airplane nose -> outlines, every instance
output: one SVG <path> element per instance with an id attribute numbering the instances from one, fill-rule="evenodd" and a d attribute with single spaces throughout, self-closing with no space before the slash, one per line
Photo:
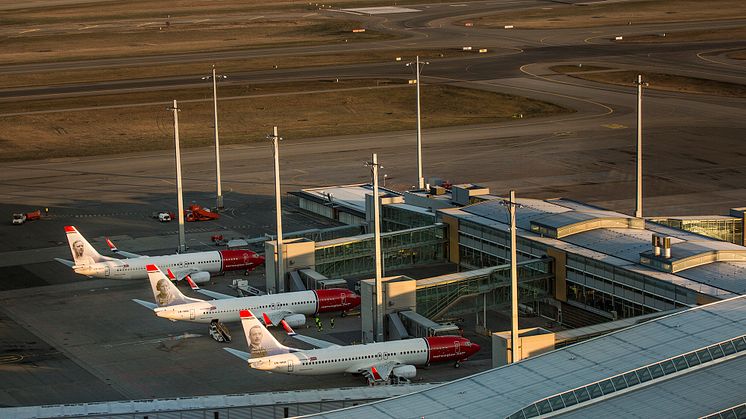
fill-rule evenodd
<path id="1" fill-rule="evenodd" d="M 472 342 L 471 347 L 469 355 L 472 355 L 476 353 L 481 349 L 480 345 Z"/>

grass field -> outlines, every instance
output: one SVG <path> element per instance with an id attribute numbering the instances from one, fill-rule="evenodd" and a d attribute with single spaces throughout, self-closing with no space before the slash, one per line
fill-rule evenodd
<path id="1" fill-rule="evenodd" d="M 214 62 L 219 74 L 234 74 L 240 72 L 307 67 L 338 66 L 361 63 L 394 62 L 397 57 L 401 57 L 402 67 L 407 62 L 414 60 L 417 55 L 427 60 L 452 57 L 474 55 L 474 52 L 454 49 L 450 50 L 422 50 L 378 51 L 354 52 L 339 54 L 285 55 L 273 57 L 261 57 L 238 60 L 222 60 Z M 196 81 L 211 72 L 211 65 L 204 63 L 184 63 L 180 64 L 171 64 L 145 65 L 130 67 L 111 67 L 91 69 L 61 70 L 27 73 L 22 73 L 0 79 L 0 88 L 42 86 L 76 83 L 127 80 L 173 76 L 194 76 Z"/>
<path id="2" fill-rule="evenodd" d="M 688 42 L 700 42 L 721 40 L 746 39 L 746 26 L 744 27 L 689 31 L 662 32 L 655 34 L 650 34 L 629 36 L 625 36 L 623 40 L 614 42 L 621 43 L 665 43 Z"/>
<path id="3" fill-rule="evenodd" d="M 742 0 L 645 0 L 633 2 L 588 4 L 582 6 L 564 5 L 547 3 L 549 6 L 513 12 L 500 13 L 469 20 L 477 26 L 501 28 L 505 25 L 513 25 L 519 29 L 568 28 L 594 27 L 632 24 L 667 23 L 673 22 L 733 19 L 741 19 L 746 17 L 746 9 Z"/>
<path id="4" fill-rule="evenodd" d="M 566 65 L 550 67 L 551 70 L 569 75 L 569 76 L 591 81 L 624 86 L 635 86 L 638 74 L 642 75 L 643 81 L 649 84 L 646 88 L 657 90 L 712 95 L 730 97 L 746 97 L 746 85 L 729 83 L 706 79 L 651 72 L 641 72 L 630 70 L 607 71 L 610 69 L 598 67 L 602 71 L 594 72 L 590 71 L 584 72 L 577 71 L 578 67 Z"/>
<path id="5" fill-rule="evenodd" d="M 360 41 L 388 39 L 394 36 L 369 30 L 363 33 L 352 33 L 352 29 L 359 27 L 359 23 L 354 21 L 317 16 L 297 19 L 235 18 L 228 21 L 218 20 L 192 20 L 181 22 L 176 21 L 167 27 L 126 21 L 82 27 L 54 29 L 42 28 L 37 31 L 19 33 L 4 40 L 0 55 L 0 62 L 10 64 L 63 61 L 102 58 L 144 56 L 182 53 L 285 46 L 301 44 L 335 44 Z"/>
<path id="6" fill-rule="evenodd" d="M 736 51 L 733 51 L 726 54 L 727 57 L 733 59 L 742 60 L 746 60 L 746 50 L 740 50 Z"/>
<path id="7" fill-rule="evenodd" d="M 180 136 L 184 147 L 208 146 L 213 143 L 211 88 L 153 92 L 111 96 L 89 97 L 0 104 L 0 161 L 105 154 L 173 148 L 172 113 L 166 110 L 171 99 L 180 100 Z M 411 129 L 415 128 L 415 96 L 413 86 L 390 80 L 344 80 L 337 83 L 330 81 L 308 81 L 285 84 L 234 86 L 226 86 L 219 91 L 222 99 L 219 103 L 221 144 L 243 143 L 262 140 L 273 124 L 279 126 L 283 137 L 290 139 Z M 520 113 L 526 118 L 559 114 L 573 111 L 552 104 L 524 98 L 444 85 L 422 85 L 423 127 L 429 127 L 487 123 L 510 119 Z M 18 112 L 41 112 L 33 114 L 7 116 Z"/>

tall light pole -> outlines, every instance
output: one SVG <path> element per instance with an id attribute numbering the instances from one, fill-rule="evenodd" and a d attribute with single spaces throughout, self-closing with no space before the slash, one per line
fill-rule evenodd
<path id="1" fill-rule="evenodd" d="M 517 271 L 516 230 L 515 210 L 518 205 L 515 199 L 515 190 L 510 190 L 510 200 L 502 203 L 508 207 L 510 216 L 510 253 L 511 275 L 511 343 L 509 363 L 520 361 L 520 356 L 517 350 L 519 344 L 518 319 L 518 290 Z"/>
<path id="2" fill-rule="evenodd" d="M 216 207 L 219 209 L 224 209 L 221 185 L 220 155 L 219 148 L 218 120 L 217 103 L 217 78 L 226 79 L 227 75 L 216 75 L 215 65 L 212 66 L 212 75 L 203 77 L 201 78 L 204 80 L 212 79 L 213 89 L 214 113 L 214 129 L 215 147 L 216 169 L 217 194 Z"/>
<path id="3" fill-rule="evenodd" d="M 407 66 L 415 65 L 416 80 L 415 78 L 416 90 L 417 116 L 417 149 L 418 171 L 418 189 L 424 189 L 423 164 L 422 159 L 421 129 L 421 112 L 420 89 L 420 74 L 423 66 L 430 63 L 426 61 L 420 62 L 419 56 L 416 56 L 416 61 L 413 63 L 407 63 Z"/>
<path id="4" fill-rule="evenodd" d="M 178 115 L 179 109 L 177 105 L 177 101 L 173 99 L 173 107 L 167 108 L 173 112 L 174 128 L 175 151 L 176 169 L 177 191 L 178 220 L 179 224 L 178 228 L 179 238 L 178 253 L 183 253 L 186 249 L 185 236 L 183 199 L 182 178 L 181 172 L 180 149 Z"/>
<path id="5" fill-rule="evenodd" d="M 636 184 L 636 201 L 635 218 L 642 218 L 643 214 L 643 201 L 642 191 L 643 187 L 642 174 L 643 170 L 642 165 L 643 152 L 642 151 L 642 89 L 643 85 L 647 86 L 647 83 L 642 83 L 642 76 L 638 75 L 636 82 L 637 86 L 637 161 Z"/>
<path id="6" fill-rule="evenodd" d="M 277 234 L 276 247 L 276 273 L 275 286 L 279 289 L 284 289 L 284 285 L 280 286 L 284 280 L 284 272 L 282 248 L 283 244 L 282 239 L 281 197 L 280 192 L 280 178 L 279 155 L 279 150 L 278 143 L 281 139 L 278 135 L 278 129 L 274 125 L 272 134 L 267 136 L 272 142 L 273 147 L 274 163 L 275 187 L 276 213 Z"/>
<path id="7" fill-rule="evenodd" d="M 382 286 L 382 269 L 381 246 L 380 219 L 380 205 L 378 182 L 378 173 L 379 165 L 377 159 L 377 154 L 373 153 L 371 162 L 366 163 L 367 166 L 371 167 L 373 182 L 374 223 L 375 260 L 375 281 L 376 303 L 376 335 L 375 342 L 384 342 L 383 323 L 383 309 Z"/>

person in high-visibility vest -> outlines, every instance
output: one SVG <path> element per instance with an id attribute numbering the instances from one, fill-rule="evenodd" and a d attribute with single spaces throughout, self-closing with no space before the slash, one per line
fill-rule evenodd
<path id="1" fill-rule="evenodd" d="M 315 323 L 316 321 L 317 328 L 319 332 L 323 331 L 323 326 L 321 320 L 317 315 L 315 318 Z"/>
<path id="2" fill-rule="evenodd" d="M 330 320 L 330 326 L 333 330 L 335 326 L 334 320 L 334 317 L 331 317 Z"/>

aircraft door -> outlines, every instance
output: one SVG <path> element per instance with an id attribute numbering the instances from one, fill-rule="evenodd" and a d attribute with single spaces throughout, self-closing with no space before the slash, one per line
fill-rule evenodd
<path id="1" fill-rule="evenodd" d="M 294 369 L 294 364 L 292 360 L 288 360 L 287 368 L 287 372 L 290 373 L 292 373 Z"/>
<path id="2" fill-rule="evenodd" d="M 190 316 L 190 320 L 195 320 L 195 309 L 190 309 L 189 312 Z"/>
<path id="3" fill-rule="evenodd" d="M 106 265 L 104 269 L 104 273 L 106 277 L 109 277 L 111 273 L 111 269 L 110 266 Z"/>
<path id="4" fill-rule="evenodd" d="M 455 351 L 456 355 L 459 355 L 461 352 L 460 346 L 460 342 L 459 341 L 455 341 L 454 343 L 455 347 Z"/>
<path id="5" fill-rule="evenodd" d="M 342 294 L 341 295 L 341 302 L 342 306 L 345 306 L 346 304 L 346 299 L 347 295 L 344 293 Z"/>

